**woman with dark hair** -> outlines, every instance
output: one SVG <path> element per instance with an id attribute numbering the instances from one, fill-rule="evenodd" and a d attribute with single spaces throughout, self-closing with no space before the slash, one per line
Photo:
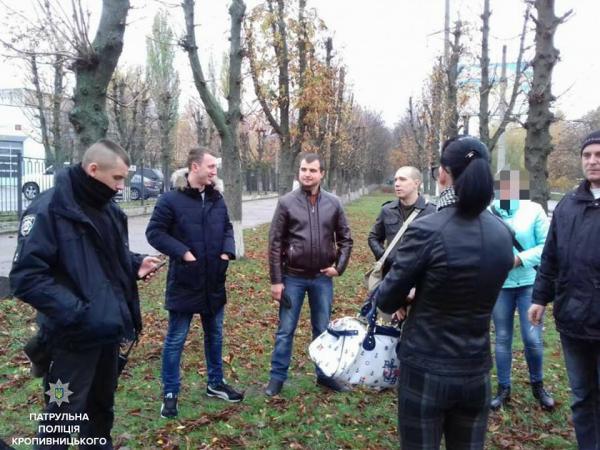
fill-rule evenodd
<path id="1" fill-rule="evenodd" d="M 493 197 L 493 178 L 489 164 L 489 152 L 484 144 L 471 136 L 461 136 L 445 142 L 442 151 L 438 182 L 441 191 L 437 212 L 411 223 L 398 249 L 393 266 L 374 295 L 381 314 L 387 315 L 406 305 L 408 292 L 416 285 L 416 294 L 404 326 L 398 353 L 401 365 L 398 395 L 398 423 L 401 446 L 404 450 L 439 448 L 443 434 L 447 449 L 483 449 L 491 398 L 490 371 L 492 364 L 489 329 L 492 309 L 504 281 L 513 264 L 511 235 L 506 226 L 486 209 Z"/>

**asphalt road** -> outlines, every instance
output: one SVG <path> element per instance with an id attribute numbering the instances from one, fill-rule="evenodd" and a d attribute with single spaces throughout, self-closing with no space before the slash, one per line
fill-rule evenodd
<path id="1" fill-rule="evenodd" d="M 277 203 L 277 198 L 268 198 L 264 199 L 251 200 L 242 202 L 242 227 L 245 229 L 270 222 Z M 150 216 L 138 216 L 129 218 L 129 237 L 131 250 L 138 253 L 153 254 L 158 253 L 148 243 L 145 237 L 145 230 L 149 220 Z M 0 234 L 0 277 L 6 277 L 9 273 L 16 247 L 17 239 L 17 233 Z"/>
<path id="2" fill-rule="evenodd" d="M 277 198 L 262 199 L 245 201 L 242 203 L 243 213 L 242 225 L 244 229 L 250 228 L 270 222 L 277 202 Z M 16 247 L 17 237 L 17 233 L 10 233 L 8 234 L 0 234 L 0 299 L 7 295 L 7 288 L 8 286 L 6 278 L 9 272 Z M 156 250 L 151 247 L 146 240 L 145 235 L 145 230 L 150 216 L 138 216 L 129 219 L 129 230 L 130 248 L 136 252 L 150 254 L 155 254 Z M 550 211 L 553 211 L 557 202 L 550 200 L 549 205 Z"/>

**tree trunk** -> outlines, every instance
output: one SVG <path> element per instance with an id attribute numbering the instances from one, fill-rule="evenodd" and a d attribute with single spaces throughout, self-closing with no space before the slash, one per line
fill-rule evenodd
<path id="1" fill-rule="evenodd" d="M 293 153 L 298 149 L 291 144 L 290 127 L 290 91 L 289 60 L 285 14 L 285 0 L 277 0 L 277 11 L 275 11 L 274 0 L 267 0 L 267 5 L 269 12 L 273 18 L 270 23 L 273 40 L 273 47 L 276 57 L 278 69 L 278 93 L 277 104 L 279 111 L 279 122 L 275 117 L 267 100 L 259 79 L 259 73 L 260 69 L 257 65 L 254 54 L 252 28 L 248 26 L 246 38 L 251 74 L 256 96 L 269 123 L 280 139 L 280 147 L 277 158 L 277 165 L 280 171 L 277 181 L 277 192 L 282 195 L 289 191 L 293 186 L 294 164 L 297 154 Z"/>
<path id="2" fill-rule="evenodd" d="M 481 84 L 479 90 L 480 94 L 479 113 L 479 138 L 489 149 L 489 96 L 491 88 L 489 77 L 489 67 L 490 63 L 488 51 L 489 49 L 488 41 L 489 37 L 489 19 L 491 14 L 490 9 L 490 0 L 484 0 L 484 10 L 481 16 L 482 22 L 482 39 L 480 63 L 481 73 Z"/>
<path id="3" fill-rule="evenodd" d="M 337 194 L 339 173 L 338 165 L 343 117 L 342 113 L 343 109 L 344 94 L 345 88 L 345 69 L 340 67 L 336 105 L 334 116 L 331 120 L 330 131 L 329 131 L 331 143 L 330 146 L 329 177 L 329 185 L 331 190 Z"/>
<path id="4" fill-rule="evenodd" d="M 457 82 L 460 71 L 459 66 L 459 60 L 463 49 L 460 43 L 460 39 L 462 34 L 462 23 L 457 21 L 453 32 L 454 40 L 451 44 L 451 55 L 446 69 L 447 79 L 447 95 L 446 99 L 447 111 L 445 138 L 448 139 L 457 136 L 458 132 L 458 123 L 459 117 L 457 103 L 458 87 Z"/>
<path id="5" fill-rule="evenodd" d="M 106 112 L 106 96 L 107 88 L 119 59 L 122 49 L 127 16 L 130 6 L 129 0 L 103 0 L 102 13 L 97 32 L 90 48 L 80 48 L 77 61 L 73 65 L 76 83 L 73 98 L 74 106 L 69 116 L 78 138 L 77 147 L 78 158 L 80 159 L 87 148 L 96 141 L 105 137 L 108 126 L 108 118 Z"/>
<path id="6" fill-rule="evenodd" d="M 236 244 L 236 256 L 244 257 L 244 245 L 241 225 L 242 217 L 241 201 L 242 197 L 242 179 L 238 132 L 238 127 L 241 117 L 240 105 L 241 101 L 241 65 L 243 53 L 241 46 L 241 26 L 246 7 L 242 0 L 233 0 L 229 10 L 231 21 L 231 26 L 229 62 L 229 82 L 228 113 L 224 112 L 219 103 L 210 90 L 204 77 L 197 50 L 194 26 L 194 0 L 184 0 L 183 5 L 187 32 L 183 45 L 189 57 L 195 84 L 207 112 L 218 131 L 221 138 L 223 161 L 223 178 L 225 185 L 225 197 L 233 224 Z"/>
<path id="7" fill-rule="evenodd" d="M 51 127 L 53 139 L 55 172 L 63 167 L 65 160 L 61 123 L 62 105 L 64 85 L 63 84 L 65 74 L 64 73 L 64 61 L 62 56 L 58 55 L 55 58 L 53 66 L 54 68 L 54 79 L 52 107 L 52 125 Z"/>
<path id="8" fill-rule="evenodd" d="M 535 46 L 535 56 L 533 60 L 533 79 L 528 98 L 529 102 L 529 108 L 527 120 L 525 127 L 527 131 L 525 145 L 525 165 L 530 174 L 530 184 L 531 200 L 540 203 L 546 211 L 549 195 L 547 181 L 547 159 L 553 148 L 549 127 L 556 118 L 550 109 L 552 103 L 555 99 L 551 91 L 553 69 L 558 60 L 559 52 L 554 46 L 553 40 L 556 29 L 572 11 L 567 12 L 562 18 L 556 18 L 554 11 L 554 0 L 535 0 L 535 7 L 538 17 L 533 19 L 536 25 Z"/>
<path id="9" fill-rule="evenodd" d="M 40 78 L 37 62 L 37 57 L 35 53 L 32 53 L 29 60 L 37 104 L 37 114 L 41 131 L 42 143 L 44 147 L 45 155 L 45 161 L 46 165 L 52 165 L 54 159 L 49 137 L 47 120 L 46 117 L 46 108 L 44 100 L 44 94 L 41 89 Z"/>
<path id="10" fill-rule="evenodd" d="M 172 157 L 171 152 L 172 145 L 170 137 L 170 130 L 166 128 L 168 124 L 162 123 L 159 118 L 160 149 L 160 153 L 161 167 L 164 177 L 164 179 L 169 180 L 171 176 L 171 161 Z"/>
<path id="11" fill-rule="evenodd" d="M 304 95 L 304 89 L 306 81 L 307 61 L 307 43 L 308 39 L 307 32 L 307 27 L 305 15 L 306 0 L 299 0 L 299 6 L 298 21 L 299 29 L 297 46 L 299 66 L 298 67 L 299 73 L 298 94 L 301 100 Z M 307 101 L 301 101 L 302 106 L 298 107 L 297 134 L 293 143 L 292 153 L 296 156 L 302 152 L 302 145 L 304 140 L 306 129 L 306 117 L 308 112 Z"/>
<path id="12" fill-rule="evenodd" d="M 136 163 L 141 163 L 150 162 L 146 160 L 146 148 L 148 129 L 148 108 L 149 98 L 145 97 L 141 100 L 140 113 L 140 121 L 139 128 L 140 130 L 139 137 L 134 145 L 136 149 L 135 153 L 136 155 Z M 169 191 L 170 179 L 164 177 L 164 187 L 165 191 Z"/>
<path id="13" fill-rule="evenodd" d="M 524 68 L 522 61 L 525 48 L 525 41 L 530 8 L 528 3 L 524 16 L 524 20 L 520 37 L 520 42 L 515 71 L 515 77 L 509 102 L 507 104 L 505 99 L 506 85 L 506 73 L 505 66 L 506 46 L 503 47 L 503 60 L 502 75 L 500 80 L 501 86 L 501 104 L 499 108 L 500 122 L 497 128 L 491 137 L 489 127 L 490 118 L 489 103 L 489 96 L 492 86 L 489 80 L 489 74 L 488 70 L 489 64 L 488 50 L 489 20 L 490 13 L 489 8 L 489 0 L 485 0 L 484 8 L 484 12 L 482 16 L 483 24 L 482 30 L 483 34 L 482 41 L 481 72 L 481 76 L 479 122 L 479 128 L 480 138 L 487 146 L 490 152 L 493 151 L 500 138 L 506 130 L 506 127 L 513 119 L 512 115 L 521 86 L 521 81 Z M 503 167 L 498 167 L 499 170 Z"/>

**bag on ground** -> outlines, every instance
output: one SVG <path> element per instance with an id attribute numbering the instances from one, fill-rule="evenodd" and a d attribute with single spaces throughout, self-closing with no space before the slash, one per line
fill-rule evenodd
<path id="1" fill-rule="evenodd" d="M 377 325 L 375 304 L 370 304 L 370 308 L 363 307 L 363 314 L 357 318 L 346 317 L 332 321 L 326 331 L 316 338 L 309 346 L 309 353 L 312 360 L 321 370 L 325 375 L 343 383 L 354 385 L 361 385 L 377 389 L 393 388 L 397 385 L 399 374 L 399 363 L 397 358 L 396 351 L 400 336 L 400 329 L 396 326 L 387 326 Z M 364 314 L 365 309 L 369 312 Z"/>

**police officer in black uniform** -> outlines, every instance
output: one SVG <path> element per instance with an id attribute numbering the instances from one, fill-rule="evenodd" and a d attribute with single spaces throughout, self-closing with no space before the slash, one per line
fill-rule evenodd
<path id="1" fill-rule="evenodd" d="M 136 279 L 149 275 L 159 262 L 158 258 L 131 253 L 128 247 L 127 217 L 111 200 L 119 188 L 123 189 L 130 162 L 127 153 L 117 144 L 109 140 L 100 140 L 86 151 L 81 163 L 58 173 L 55 187 L 41 194 L 27 209 L 21 220 L 18 244 L 10 276 L 13 295 L 34 307 L 38 311 L 39 336 L 50 356 L 50 364 L 44 379 L 44 389 L 47 405 L 43 414 L 39 414 L 37 448 L 67 448 L 65 439 L 75 432 L 82 443 L 94 448 L 112 448 L 110 432 L 113 424 L 114 394 L 117 386 L 119 345 L 124 340 L 135 340 L 142 327 Z"/>

